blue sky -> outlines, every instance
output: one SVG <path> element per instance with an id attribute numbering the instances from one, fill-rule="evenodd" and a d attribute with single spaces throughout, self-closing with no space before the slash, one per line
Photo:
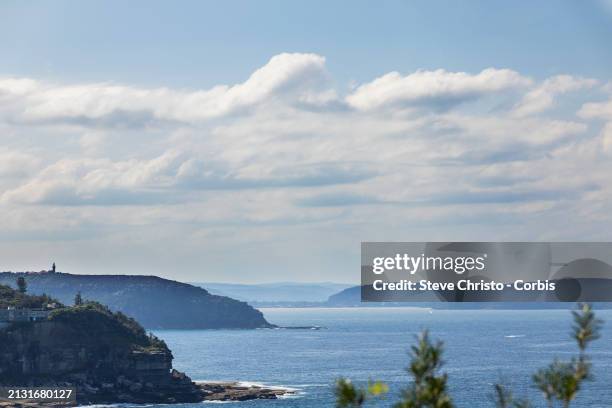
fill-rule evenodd
<path id="1" fill-rule="evenodd" d="M 461 2 L 453 1 L 317 1 L 301 2 L 269 1 L 255 2 L 230 0 L 221 2 L 193 1 L 86 1 L 4 1 L 0 7 L 0 46 L 4 53 L 2 66 L 4 73 L 70 81 L 84 80 L 93 81 L 110 80 L 135 84 L 208 87 L 218 83 L 234 83 L 242 80 L 272 56 L 282 52 L 314 52 L 328 57 L 328 68 L 338 82 L 363 81 L 388 71 L 390 66 L 406 73 L 417 69 L 479 70 L 483 67 L 508 67 L 539 78 L 566 72 L 597 78 L 606 78 L 612 66 L 609 41 L 612 36 L 612 8 L 603 1 L 564 1 L 546 0 L 534 2 L 480 1 Z"/>
<path id="2" fill-rule="evenodd" d="M 358 281 L 360 241 L 612 240 L 612 212 L 612 2 L 603 1 L 486 1 L 286 2 L 4 1 L 0 11 L 0 270 L 40 270 L 55 260 L 60 270 L 76 273 L 118 273 L 155 274 L 187 281 L 266 282 L 279 281 Z"/>

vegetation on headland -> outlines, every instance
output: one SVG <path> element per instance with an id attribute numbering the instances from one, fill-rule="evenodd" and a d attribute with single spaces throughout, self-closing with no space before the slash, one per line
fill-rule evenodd
<path id="1" fill-rule="evenodd" d="M 584 382 L 592 379 L 592 364 L 587 352 L 590 343 L 599 338 L 599 333 L 602 322 L 595 315 L 591 306 L 583 303 L 577 311 L 572 312 L 574 322 L 571 335 L 578 345 L 578 354 L 569 361 L 554 360 L 550 365 L 537 371 L 532 378 L 535 387 L 540 390 L 548 407 L 552 408 L 557 403 L 566 408 L 574 401 Z M 411 347 L 411 360 L 408 371 L 414 381 L 403 391 L 400 401 L 395 404 L 393 408 L 451 408 L 455 407 L 447 387 L 448 375 L 441 372 L 442 364 L 443 342 L 432 342 L 427 331 L 418 336 L 417 344 Z M 357 386 L 344 378 L 339 378 L 335 384 L 336 408 L 357 408 L 366 405 L 369 400 L 379 397 L 387 392 L 388 388 L 383 382 L 371 382 L 367 388 Z M 510 388 L 502 384 L 495 384 L 493 401 L 496 408 L 528 408 L 534 406 L 529 400 L 516 398 Z"/>
<path id="2" fill-rule="evenodd" d="M 45 294 L 39 296 L 33 295 L 27 295 L 25 291 L 18 291 L 8 286 L 0 284 L 0 309 L 5 309 L 9 307 L 21 308 L 40 309 L 44 308 L 50 304 L 55 303 L 59 306 L 62 306 L 61 303 L 50 297 Z"/>
<path id="3" fill-rule="evenodd" d="M 149 333 L 134 319 L 120 312 L 114 312 L 101 303 L 82 299 L 80 296 L 75 299 L 75 306 L 66 306 L 54 299 L 46 295 L 28 295 L 25 290 L 16 290 L 4 285 L 0 285 L 0 308 L 4 309 L 10 307 L 21 309 L 44 309 L 51 310 L 47 320 L 61 323 L 83 336 L 94 336 L 103 332 L 106 341 L 113 340 L 125 344 L 131 344 L 134 348 L 147 349 L 156 349 L 168 351 L 166 344 L 161 340 Z"/>
<path id="4" fill-rule="evenodd" d="M 142 326 L 134 319 L 120 312 L 113 312 L 106 306 L 94 301 L 82 301 L 82 303 L 69 307 L 60 308 L 51 312 L 48 320 L 63 323 L 68 326 L 79 330 L 85 335 L 92 333 L 104 333 L 106 342 L 113 342 L 128 343 L 137 348 L 152 350 L 159 349 L 157 350 L 169 351 L 165 342 L 150 333 L 148 334 Z"/>

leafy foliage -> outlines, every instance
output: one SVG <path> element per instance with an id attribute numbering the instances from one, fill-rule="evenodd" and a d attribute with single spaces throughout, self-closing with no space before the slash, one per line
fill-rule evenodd
<path id="1" fill-rule="evenodd" d="M 572 336 L 578 345 L 579 355 L 568 362 L 555 360 L 548 366 L 537 371 L 533 378 L 534 385 L 541 391 L 549 407 L 553 407 L 555 402 L 560 402 L 564 408 L 568 408 L 579 392 L 584 381 L 592 379 L 591 370 L 591 361 L 585 352 L 591 342 L 598 339 L 602 321 L 596 318 L 591 306 L 583 303 L 578 310 L 572 312 L 573 317 Z M 411 361 L 408 371 L 413 379 L 412 383 L 402 394 L 402 400 L 393 408 L 450 408 L 454 406 L 451 398 L 447 391 L 447 375 L 439 372 L 442 366 L 443 345 L 440 341 L 434 344 L 430 340 L 429 335 L 426 330 L 418 337 L 416 345 L 411 347 Z M 367 402 L 368 391 L 353 385 L 349 380 L 341 378 L 336 382 L 336 407 L 343 408 L 361 407 Z M 528 408 L 532 406 L 530 401 L 515 399 L 510 389 L 497 383 L 494 387 L 493 400 L 496 408 Z M 376 388 L 388 390 L 384 383 L 376 382 Z"/>
<path id="2" fill-rule="evenodd" d="M 354 386 L 349 380 L 341 378 L 336 381 L 335 393 L 337 398 L 336 406 L 339 408 L 350 408 L 359 407 L 364 404 L 368 397 L 378 397 L 388 393 L 388 387 L 385 383 L 379 382 L 369 382 L 367 389 Z"/>
<path id="3" fill-rule="evenodd" d="M 350 381 L 343 378 L 337 379 L 336 385 L 335 392 L 337 400 L 336 405 L 339 408 L 346 408 L 359 407 L 363 405 L 366 400 L 367 395 L 365 390 L 361 388 L 355 387 Z"/>
<path id="4" fill-rule="evenodd" d="M 601 322 L 595 315 L 590 305 L 583 304 L 578 311 L 573 312 L 574 323 L 572 337 L 576 340 L 579 350 L 579 355 L 568 362 L 564 362 L 556 360 L 548 366 L 540 370 L 534 375 L 533 380 L 537 387 L 543 394 L 549 406 L 553 406 L 553 401 L 557 400 L 561 402 L 564 407 L 569 407 L 579 391 L 583 381 L 591 379 L 591 363 L 589 358 L 586 354 L 586 349 L 591 342 L 599 338 L 599 333 Z"/>
<path id="5" fill-rule="evenodd" d="M 24 294 L 27 292 L 27 283 L 24 277 L 23 276 L 19 276 L 16 280 L 16 282 L 19 293 Z"/>
<path id="6" fill-rule="evenodd" d="M 438 373 L 443 364 L 442 360 L 443 348 L 441 341 L 434 344 L 430 341 L 428 332 L 424 331 L 418 338 L 417 345 L 412 347 L 412 359 L 408 370 L 414 380 L 411 386 L 403 392 L 402 401 L 395 405 L 396 408 L 413 408 L 420 407 L 443 408 L 452 408 L 453 406 L 451 399 L 446 390 L 447 380 L 447 375 Z"/>
<path id="7" fill-rule="evenodd" d="M 44 294 L 39 296 L 27 295 L 15 290 L 8 286 L 0 285 L 0 308 L 5 309 L 8 307 L 25 308 L 43 308 L 47 305 L 53 303 L 57 304 L 58 306 L 62 306 L 58 301 Z"/>
<path id="8" fill-rule="evenodd" d="M 514 400 L 514 398 L 511 390 L 504 386 L 500 384 L 494 384 L 494 400 L 496 408 L 528 408 L 532 405 L 526 400 Z"/>

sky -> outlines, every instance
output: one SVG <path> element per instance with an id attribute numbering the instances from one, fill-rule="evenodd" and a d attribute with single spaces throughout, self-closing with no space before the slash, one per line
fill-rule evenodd
<path id="1" fill-rule="evenodd" d="M 610 241 L 612 233 L 612 75 L 612 1 L 466 2 L 444 1 L 176 2 L 138 1 L 8 1 L 0 4 L 0 270 L 43 270 L 55 261 L 61 271 L 73 273 L 152 274 L 179 280 L 256 283 L 283 281 L 359 282 L 360 241 Z"/>

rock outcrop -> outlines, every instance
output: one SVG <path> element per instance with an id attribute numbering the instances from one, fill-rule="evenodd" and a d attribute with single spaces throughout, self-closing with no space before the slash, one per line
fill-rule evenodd
<path id="1" fill-rule="evenodd" d="M 278 399 L 278 397 L 295 395 L 295 391 L 291 389 L 276 387 L 269 387 L 261 385 L 245 384 L 238 382 L 210 382 L 208 383 L 197 383 L 198 387 L 203 391 L 203 401 L 244 401 L 258 399 Z"/>

